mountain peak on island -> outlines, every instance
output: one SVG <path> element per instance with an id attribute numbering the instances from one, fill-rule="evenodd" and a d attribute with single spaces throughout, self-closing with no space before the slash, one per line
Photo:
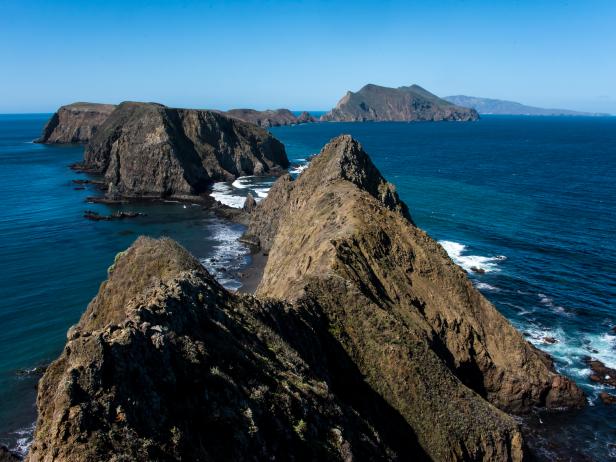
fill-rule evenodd
<path id="1" fill-rule="evenodd" d="M 336 121 L 355 122 L 378 121 L 471 121 L 479 119 L 475 110 L 457 106 L 436 96 L 418 85 L 403 86 L 396 88 L 391 88 L 368 83 L 357 92 L 348 91 L 331 111 L 321 117 L 322 121 Z"/>

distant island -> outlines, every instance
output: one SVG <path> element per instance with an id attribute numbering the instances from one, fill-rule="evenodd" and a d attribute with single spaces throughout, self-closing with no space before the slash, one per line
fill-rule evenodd
<path id="1" fill-rule="evenodd" d="M 341 98 L 336 107 L 321 117 L 322 121 L 358 122 L 377 121 L 473 121 L 480 118 L 476 110 L 462 107 L 440 98 L 417 85 L 406 86 L 395 88 L 384 87 L 368 83 L 357 92 L 348 91 L 345 96 Z"/>
<path id="2" fill-rule="evenodd" d="M 298 116 L 294 114 L 288 109 L 283 109 L 259 111 L 252 109 L 232 109 L 222 113 L 228 116 L 266 128 L 277 126 L 295 125 L 305 123 L 316 122 L 315 118 L 305 111 Z"/>
<path id="3" fill-rule="evenodd" d="M 474 109 L 480 114 L 509 115 L 549 116 L 607 116 L 610 114 L 600 113 L 593 113 L 576 111 L 564 109 L 554 109 L 534 107 L 511 101 L 460 95 L 455 95 L 442 98 L 453 104 L 460 106 Z"/>

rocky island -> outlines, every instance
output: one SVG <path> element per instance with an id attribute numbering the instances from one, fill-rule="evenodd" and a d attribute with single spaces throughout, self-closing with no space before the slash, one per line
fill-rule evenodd
<path id="1" fill-rule="evenodd" d="M 417 85 L 405 86 L 397 88 L 389 88 L 368 83 L 357 92 L 348 91 L 346 95 L 337 103 L 336 107 L 321 117 L 322 121 L 358 122 L 377 121 L 472 121 L 479 119 L 477 112 L 473 109 L 457 106 L 431 93 Z"/>
<path id="2" fill-rule="evenodd" d="M 244 175 L 278 174 L 287 168 L 289 164 L 283 145 L 266 130 L 212 111 L 170 108 L 156 103 L 144 103 L 126 102 L 119 105 L 98 128 L 95 134 L 85 148 L 84 161 L 77 167 L 86 171 L 104 176 L 108 197 L 153 197 L 194 196 L 206 192 L 214 181 L 228 181 Z"/>
<path id="3" fill-rule="evenodd" d="M 537 406 L 553 409 L 584 406 L 585 397 L 573 382 L 555 372 L 550 359 L 530 345 L 472 285 L 463 270 L 454 264 L 440 245 L 413 224 L 410 212 L 355 139 L 344 135 L 329 142 L 296 181 L 283 175 L 260 204 L 250 207 L 250 223 L 246 237 L 270 255 L 255 296 L 232 293 L 220 286 L 195 258 L 172 240 L 140 238 L 126 251 L 118 254 L 106 280 L 76 326 L 70 328 L 63 353 L 46 371 L 38 387 L 38 420 L 27 461 L 172 460 L 360 460 L 522 461 L 526 448 L 517 422 L 507 413 L 523 413 Z M 142 139 L 156 144 L 169 133 L 161 129 L 145 132 Z M 211 117 L 205 114 L 176 114 L 172 120 L 174 130 L 186 118 Z M 105 137 L 113 145 L 124 136 Z M 145 107 L 159 115 L 166 109 Z"/>
<path id="4" fill-rule="evenodd" d="M 305 123 L 317 122 L 315 118 L 305 111 L 296 117 L 289 109 L 283 109 L 259 111 L 251 109 L 233 109 L 222 113 L 228 116 L 266 128 L 278 126 L 295 125 Z"/>

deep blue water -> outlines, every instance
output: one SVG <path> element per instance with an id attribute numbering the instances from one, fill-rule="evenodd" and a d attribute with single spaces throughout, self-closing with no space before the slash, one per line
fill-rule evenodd
<path id="1" fill-rule="evenodd" d="M 616 457 L 610 444 L 616 443 L 615 409 L 604 405 L 596 398 L 602 387 L 590 384 L 583 356 L 591 355 L 616 368 L 616 335 L 610 335 L 616 318 L 616 118 L 501 117 L 491 116 L 474 123 L 406 123 L 352 124 L 330 123 L 272 128 L 272 132 L 286 145 L 290 159 L 297 163 L 318 152 L 329 139 L 344 132 L 357 137 L 388 180 L 395 183 L 418 225 L 442 242 L 452 257 L 467 270 L 476 285 L 533 343 L 554 355 L 559 369 L 576 380 L 588 392 L 590 407 L 579 413 L 532 416 L 544 437 L 567 449 L 575 461 L 584 454 L 597 461 Z M 28 142 L 38 135 L 48 115 L 0 116 L 0 257 L 3 267 L 0 289 L 0 441 L 14 445 L 34 420 L 35 377 L 17 373 L 56 358 L 64 343 L 66 329 L 76 321 L 98 289 L 115 254 L 129 245 L 138 234 L 169 235 L 179 240 L 210 267 L 208 258 L 223 258 L 226 266 L 236 267 L 246 262 L 246 249 L 234 242 L 242 228 L 223 223 L 199 207 L 180 204 L 131 204 L 125 208 L 145 212 L 148 216 L 120 222 L 90 222 L 81 217 L 86 208 L 109 213 L 107 206 L 86 204 L 85 197 L 97 194 L 95 187 L 77 190 L 71 180 L 84 177 L 67 168 L 82 157 L 82 148 L 41 146 Z M 238 206 L 247 191 L 263 196 L 271 181 L 250 178 L 216 186 L 220 198 Z M 230 286 L 234 283 L 221 271 L 216 275 Z M 474 265 L 487 271 L 481 275 L 469 271 Z M 544 337 L 555 337 L 559 343 L 545 344 Z M 539 449 L 551 451 L 548 443 Z"/>

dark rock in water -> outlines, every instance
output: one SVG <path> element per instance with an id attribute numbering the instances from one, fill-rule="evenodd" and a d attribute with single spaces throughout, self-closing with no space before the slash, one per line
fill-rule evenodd
<path id="1" fill-rule="evenodd" d="M 616 396 L 613 395 L 606 392 L 600 392 L 599 396 L 603 403 L 609 405 L 616 404 Z"/>
<path id="2" fill-rule="evenodd" d="M 303 111 L 297 118 L 297 123 L 301 124 L 304 123 L 312 123 L 317 122 L 317 119 L 310 114 L 309 112 L 305 111 Z"/>
<path id="3" fill-rule="evenodd" d="M 149 197 L 192 196 L 207 192 L 211 182 L 232 180 L 239 176 L 250 175 L 275 174 L 288 167 L 288 160 L 283 145 L 265 130 L 211 111 L 168 108 L 159 104 L 126 102 L 119 105 L 101 126 L 85 150 L 83 167 L 105 176 L 108 197 Z"/>
<path id="4" fill-rule="evenodd" d="M 46 370 L 48 366 L 48 364 L 42 364 L 29 369 L 20 369 L 16 371 L 16 375 L 22 377 L 33 377 L 42 376 L 43 374 Z"/>
<path id="5" fill-rule="evenodd" d="M 222 113 L 228 116 L 237 119 L 266 128 L 278 126 L 294 125 L 304 123 L 308 123 L 317 121 L 308 112 L 302 112 L 298 118 L 289 109 L 283 109 L 259 111 L 251 109 L 233 109 Z"/>
<path id="6" fill-rule="evenodd" d="M 589 366 L 593 373 L 590 377 L 591 380 L 595 382 L 616 387 L 616 370 L 605 366 L 601 361 L 589 357 L 585 359 L 585 363 Z"/>
<path id="7" fill-rule="evenodd" d="M 21 460 L 18 456 L 12 453 L 6 446 L 2 445 L 0 445 L 0 462 L 17 462 Z"/>
<path id="8" fill-rule="evenodd" d="M 474 266 L 470 268 L 470 270 L 478 274 L 484 274 L 487 272 L 484 269 L 477 267 Z"/>
<path id="9" fill-rule="evenodd" d="M 321 117 L 322 121 L 364 122 L 369 121 L 473 121 L 479 118 L 477 112 L 473 109 L 457 106 L 425 90 L 417 85 L 395 88 L 391 88 L 368 84 L 355 93 L 349 91 L 337 104 L 331 111 Z"/>
<path id="10" fill-rule="evenodd" d="M 243 210 L 249 213 L 252 212 L 257 205 L 257 203 L 255 199 L 250 192 L 249 194 L 248 192 L 243 208 Z"/>
<path id="11" fill-rule="evenodd" d="M 73 190 L 84 190 L 87 188 L 83 187 L 74 187 Z"/>
<path id="12" fill-rule="evenodd" d="M 119 220 L 127 218 L 135 218 L 139 216 L 144 216 L 145 214 L 139 212 L 129 211 L 117 211 L 109 215 L 102 215 L 97 212 L 89 210 L 84 211 L 84 218 L 94 221 L 104 221 Z"/>
<path id="13" fill-rule="evenodd" d="M 268 197 L 252 211 L 249 232 L 269 256 L 256 296 L 231 293 L 221 287 L 199 262 L 172 240 L 141 238 L 117 256 L 97 294 L 76 326 L 70 329 L 64 351 L 41 378 L 37 403 L 39 415 L 28 461 L 151 460 L 383 460 L 522 461 L 525 447 L 517 422 L 503 411 L 523 412 L 540 405 L 549 408 L 584 406 L 584 396 L 574 383 L 556 373 L 551 366 L 472 285 L 465 274 L 435 241 L 413 225 L 408 210 L 356 141 L 343 135 L 327 145 L 298 179 L 279 178 Z"/>
<path id="14" fill-rule="evenodd" d="M 552 337 L 543 337 L 543 339 L 542 339 L 544 343 L 553 344 L 558 343 L 558 341 L 556 338 Z"/>
<path id="15" fill-rule="evenodd" d="M 40 138 L 34 141 L 38 143 L 57 144 L 79 143 L 82 144 L 88 143 L 97 131 L 99 127 L 115 109 L 114 105 L 107 104 L 85 103 L 80 102 L 60 107 L 47 123 Z"/>

